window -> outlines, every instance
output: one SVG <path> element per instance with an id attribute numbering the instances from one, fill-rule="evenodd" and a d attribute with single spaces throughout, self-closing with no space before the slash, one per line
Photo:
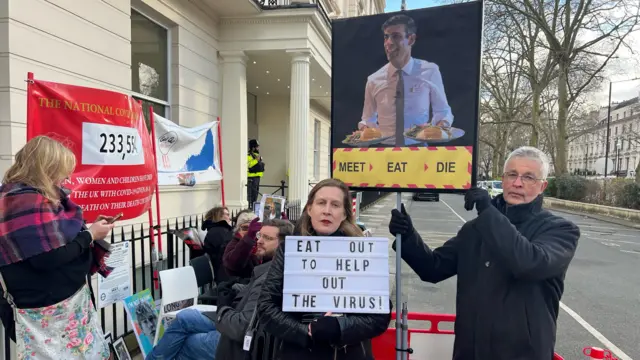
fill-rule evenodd
<path id="1" fill-rule="evenodd" d="M 320 176 L 320 153 L 321 131 L 321 124 L 319 120 L 315 119 L 314 122 L 314 146 L 313 151 L 314 149 L 313 168 L 313 175 L 315 180 L 319 180 Z"/>
<path id="2" fill-rule="evenodd" d="M 168 29 L 140 13 L 132 9 L 131 14 L 131 52 L 132 92 L 133 97 L 141 101 L 146 122 L 149 128 L 149 110 L 152 106 L 154 113 L 161 115 L 166 118 L 170 118 L 170 76 L 169 72 L 170 68 L 169 46 L 170 38 Z"/>

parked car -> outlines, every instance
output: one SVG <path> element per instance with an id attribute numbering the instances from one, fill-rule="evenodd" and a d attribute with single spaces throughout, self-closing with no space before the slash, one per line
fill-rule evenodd
<path id="1" fill-rule="evenodd" d="M 412 197 L 413 201 L 423 201 L 421 200 L 428 201 L 439 201 L 439 193 L 421 192 L 419 193 L 414 193 Z"/>
<path id="2" fill-rule="evenodd" d="M 367 229 L 364 223 L 360 222 L 355 223 L 358 225 L 363 232 L 364 236 L 367 237 L 372 237 L 373 235 L 370 229 Z"/>
<path id="3" fill-rule="evenodd" d="M 498 195 L 503 193 L 502 181 L 496 180 L 492 181 L 486 181 L 486 188 L 492 198 L 496 197 Z"/>

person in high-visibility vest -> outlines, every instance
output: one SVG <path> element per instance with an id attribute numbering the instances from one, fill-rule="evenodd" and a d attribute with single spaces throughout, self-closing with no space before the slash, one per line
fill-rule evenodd
<path id="1" fill-rule="evenodd" d="M 248 170 L 247 197 L 249 203 L 249 207 L 253 209 L 253 204 L 257 201 L 258 197 L 260 180 L 264 173 L 265 165 L 259 152 L 259 142 L 255 139 L 251 139 L 249 142 L 249 149 L 247 157 Z"/>

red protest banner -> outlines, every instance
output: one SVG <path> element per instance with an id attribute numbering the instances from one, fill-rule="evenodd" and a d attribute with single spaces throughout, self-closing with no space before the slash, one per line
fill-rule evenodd
<path id="1" fill-rule="evenodd" d="M 138 217 L 150 208 L 157 177 L 151 138 L 145 126 L 141 105 L 133 98 L 125 94 L 104 90 L 36 80 L 29 80 L 28 95 L 27 133 L 29 138 L 41 135 L 47 135 L 63 143 L 74 152 L 77 162 L 75 171 L 65 186 L 72 190 L 71 199 L 83 209 L 85 221 L 92 222 L 99 215 L 114 216 L 123 212 L 122 220 Z"/>

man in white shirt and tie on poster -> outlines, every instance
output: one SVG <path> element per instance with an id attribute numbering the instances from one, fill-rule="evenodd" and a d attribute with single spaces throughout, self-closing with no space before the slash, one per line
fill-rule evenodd
<path id="1" fill-rule="evenodd" d="M 416 143 L 416 141 L 405 139 L 403 133 L 414 125 L 433 125 L 445 128 L 451 127 L 454 118 L 447 100 L 440 71 L 438 65 L 411 56 L 412 47 L 415 43 L 417 27 L 413 19 L 405 15 L 395 15 L 386 21 L 382 27 L 384 34 L 384 47 L 389 63 L 368 77 L 365 92 L 365 96 L 362 119 L 358 127 L 361 131 L 366 128 L 378 128 L 383 137 L 394 136 L 382 143 L 399 147 Z M 429 112 L 431 106 L 432 118 Z"/>

